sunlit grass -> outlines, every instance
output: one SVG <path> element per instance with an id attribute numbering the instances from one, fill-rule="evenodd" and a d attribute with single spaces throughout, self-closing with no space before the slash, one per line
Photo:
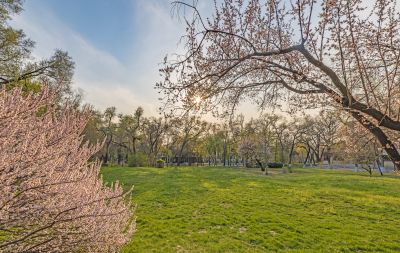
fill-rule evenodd
<path id="1" fill-rule="evenodd" d="M 256 170 L 224 168 L 179 167 L 162 169 L 148 168 L 104 168 L 103 173 L 106 180 L 119 180 L 127 186 L 134 185 L 133 201 L 137 204 L 137 232 L 123 252 L 273 252 L 277 251 L 306 252 L 400 252 L 400 178 L 392 177 L 370 177 L 365 174 L 345 171 L 306 169 L 296 169 L 294 174 L 275 173 L 271 176 L 265 176 Z"/>

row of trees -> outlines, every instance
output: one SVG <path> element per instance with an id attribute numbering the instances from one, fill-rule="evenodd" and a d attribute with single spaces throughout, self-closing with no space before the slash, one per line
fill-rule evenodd
<path id="1" fill-rule="evenodd" d="M 183 163 L 233 166 L 243 165 L 264 167 L 267 162 L 279 162 L 287 164 L 289 169 L 293 163 L 316 164 L 326 161 L 330 164 L 333 159 L 347 162 L 372 164 L 381 154 L 376 143 L 369 133 L 359 128 L 355 122 L 336 111 L 322 111 L 318 116 L 284 117 L 272 114 L 264 114 L 256 119 L 245 120 L 244 116 L 240 115 L 225 123 L 208 122 L 194 116 L 177 117 L 167 118 L 146 117 L 142 108 L 138 107 L 132 115 L 117 114 L 116 108 L 112 107 L 102 112 L 98 112 L 92 115 L 91 119 L 85 130 L 85 138 L 89 141 L 94 143 L 104 140 L 104 145 L 102 149 L 97 155 L 105 165 L 110 164 L 137 166 L 155 166 L 158 159 L 162 159 L 168 163 L 179 165 Z"/>

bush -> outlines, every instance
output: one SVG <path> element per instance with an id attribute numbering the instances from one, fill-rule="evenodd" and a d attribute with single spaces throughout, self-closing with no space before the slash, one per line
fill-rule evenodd
<path id="1" fill-rule="evenodd" d="M 268 168 L 283 168 L 284 164 L 279 162 L 272 162 L 267 164 L 268 166 Z"/>
<path id="2" fill-rule="evenodd" d="M 157 168 L 164 168 L 165 166 L 165 161 L 161 159 L 160 159 L 156 161 L 156 164 Z"/>
<path id="3" fill-rule="evenodd" d="M 97 162 L 86 162 L 102 147 L 83 144 L 81 134 L 92 112 L 86 110 L 78 111 L 67 105 L 61 107 L 55 106 L 59 93 L 45 85 L 39 94 L 27 94 L 18 87 L 11 90 L 0 89 L 0 220 L 0 252 L 117 252 L 131 237 L 135 229 L 135 221 L 132 217 L 132 205 L 125 203 L 126 195 L 121 185 L 117 183 L 108 188 L 99 176 L 101 163 Z M 37 111 L 44 107 L 49 108 L 45 114 L 38 116 Z"/>
<path id="4" fill-rule="evenodd" d="M 128 159 L 128 166 L 131 167 L 143 167 L 148 166 L 148 158 L 146 154 L 140 152 L 129 156 Z"/>
<path id="5" fill-rule="evenodd" d="M 247 160 L 249 161 L 246 161 L 245 166 L 247 168 L 257 168 L 258 166 L 255 161 L 251 160 Z"/>

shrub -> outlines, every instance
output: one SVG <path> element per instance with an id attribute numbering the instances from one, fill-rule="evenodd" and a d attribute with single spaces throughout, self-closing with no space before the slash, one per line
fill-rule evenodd
<path id="1" fill-rule="evenodd" d="M 254 168 L 258 167 L 256 163 L 254 163 L 256 162 L 252 160 L 248 160 L 247 162 L 246 160 L 245 167 L 248 168 Z"/>
<path id="2" fill-rule="evenodd" d="M 133 154 L 128 157 L 128 166 L 131 167 L 143 167 L 148 166 L 148 156 L 145 154 L 141 152 L 135 154 Z"/>
<path id="3" fill-rule="evenodd" d="M 58 94 L 44 86 L 42 91 L 34 94 L 24 94 L 20 87 L 12 90 L 0 89 L 0 228 L 0 252 L 116 252 L 132 237 L 135 227 L 130 205 L 125 204 L 126 194 L 118 183 L 106 188 L 99 176 L 100 162 L 87 162 L 100 149 L 100 145 L 91 146 L 82 142 L 81 134 L 91 112 L 85 109 L 81 112 L 69 106 L 59 107 L 54 106 Z M 38 110 L 44 107 L 49 108 L 42 115 L 37 115 Z"/>
<path id="4" fill-rule="evenodd" d="M 268 168 L 283 168 L 284 164 L 280 162 L 271 162 L 267 164 L 268 166 Z"/>
<path id="5" fill-rule="evenodd" d="M 161 159 L 160 159 L 156 161 L 156 164 L 157 168 L 164 168 L 165 166 L 165 161 Z"/>

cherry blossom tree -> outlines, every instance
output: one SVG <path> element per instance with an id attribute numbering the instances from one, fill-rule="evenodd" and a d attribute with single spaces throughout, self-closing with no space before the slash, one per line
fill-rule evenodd
<path id="1" fill-rule="evenodd" d="M 377 141 L 370 133 L 360 126 L 353 121 L 349 121 L 342 125 L 339 132 L 343 134 L 342 141 L 345 143 L 344 148 L 342 151 L 347 159 L 354 162 L 356 164 L 357 168 L 361 168 L 367 171 L 372 176 L 373 169 L 377 168 L 382 176 L 383 175 L 380 169 L 380 157 L 381 153 L 378 149 Z"/>
<path id="2" fill-rule="evenodd" d="M 166 109 L 176 110 L 178 105 L 185 110 L 194 110 L 213 111 L 223 115 L 233 113 L 242 100 L 257 102 L 260 107 L 285 105 L 290 110 L 298 110 L 306 108 L 336 107 L 352 116 L 356 121 L 371 133 L 386 151 L 398 170 L 400 170 L 400 155 L 397 149 L 400 127 L 400 87 L 399 83 L 400 43 L 398 6 L 395 0 L 375 0 L 371 1 L 353 0 L 223 0 L 221 4 L 216 2 L 213 14 L 205 19 L 195 5 L 180 1 L 173 3 L 179 13 L 183 13 L 187 26 L 186 33 L 182 38 L 185 48 L 184 54 L 171 58 L 165 57 L 165 66 L 160 70 L 164 78 L 157 86 L 164 95 Z"/>
<path id="3" fill-rule="evenodd" d="M 270 154 L 270 151 L 268 147 L 265 147 L 264 143 L 258 139 L 253 136 L 246 138 L 241 141 L 238 146 L 239 152 L 244 159 L 245 157 L 246 166 L 250 166 L 247 164 L 250 164 L 255 161 L 260 168 L 265 174 L 266 175 L 268 175 L 268 170 L 266 165 L 267 163 L 267 159 Z"/>
<path id="4" fill-rule="evenodd" d="M 88 120 L 89 109 L 78 111 L 67 104 L 61 109 L 54 103 L 59 93 L 44 86 L 38 93 L 25 93 L 19 88 L 8 90 L 4 88 L 0 90 L 0 241 L 0 252 L 115 252 L 130 239 L 135 229 L 135 222 L 130 204 L 126 203 L 125 198 L 130 191 L 125 192 L 119 182 L 106 186 L 99 176 L 100 162 L 88 162 L 89 158 L 102 146 L 83 143 L 81 134 Z"/>

